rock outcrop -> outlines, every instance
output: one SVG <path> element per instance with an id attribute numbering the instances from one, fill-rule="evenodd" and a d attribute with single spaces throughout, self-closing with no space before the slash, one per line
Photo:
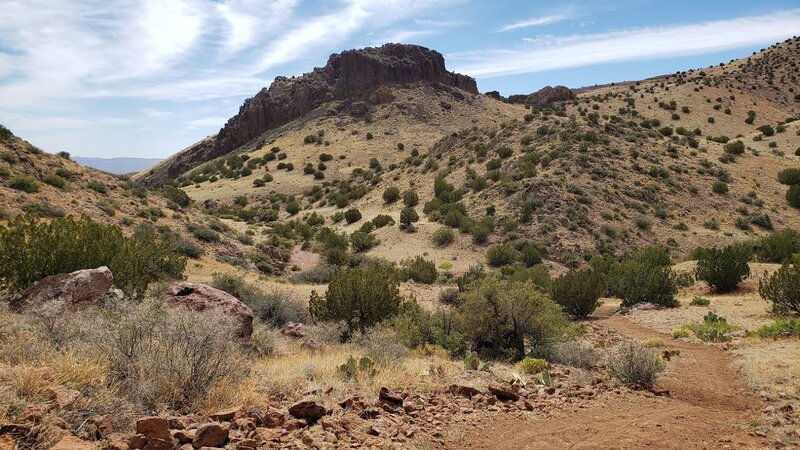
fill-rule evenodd
<path id="1" fill-rule="evenodd" d="M 241 338 L 249 339 L 253 331 L 253 313 L 251 309 L 235 297 L 225 292 L 206 285 L 180 281 L 170 285 L 162 296 L 163 303 L 171 307 L 183 307 L 196 312 L 209 311 L 220 312 L 234 320 L 237 324 L 236 335 Z"/>
<path id="2" fill-rule="evenodd" d="M 325 66 L 297 78 L 277 77 L 271 85 L 245 101 L 236 115 L 229 119 L 216 137 L 208 138 L 182 151 L 139 177 L 140 181 L 148 185 L 158 185 L 175 178 L 201 163 L 226 154 L 252 141 L 265 132 L 304 116 L 326 102 L 360 97 L 375 104 L 391 101 L 391 93 L 380 89 L 384 85 L 414 83 L 424 81 L 437 83 L 459 89 L 472 94 L 478 94 L 476 82 L 473 78 L 446 70 L 443 56 L 437 52 L 417 45 L 387 44 L 380 47 L 346 51 L 330 56 Z"/>
<path id="3" fill-rule="evenodd" d="M 529 95 L 510 95 L 507 102 L 514 103 L 538 105 L 550 104 L 558 102 L 573 100 L 577 97 L 574 92 L 565 86 L 547 86 Z"/>
<path id="4" fill-rule="evenodd" d="M 49 311 L 56 312 L 66 309 L 73 310 L 85 305 L 95 304 L 102 300 L 112 285 L 114 280 L 112 273 L 106 266 L 93 269 L 86 269 L 64 274 L 53 275 L 46 277 L 23 290 L 19 298 L 11 303 L 11 309 L 18 311 Z"/>

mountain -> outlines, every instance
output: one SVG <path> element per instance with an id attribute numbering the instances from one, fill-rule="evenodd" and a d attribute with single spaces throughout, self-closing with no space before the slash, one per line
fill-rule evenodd
<path id="1" fill-rule="evenodd" d="M 129 157 L 109 158 L 96 158 L 90 157 L 72 156 L 72 159 L 80 164 L 109 173 L 122 175 L 136 173 L 148 169 L 163 160 L 158 158 L 133 158 Z"/>

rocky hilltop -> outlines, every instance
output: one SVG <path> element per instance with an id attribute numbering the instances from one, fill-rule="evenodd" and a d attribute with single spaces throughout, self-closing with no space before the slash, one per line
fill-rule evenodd
<path id="1" fill-rule="evenodd" d="M 327 102 L 366 96 L 382 85 L 413 83 L 423 81 L 432 82 L 460 89 L 471 94 L 478 94 L 474 78 L 448 71 L 445 67 L 444 58 L 439 52 L 415 45 L 387 44 L 380 47 L 346 51 L 330 56 L 326 65 L 296 78 L 277 77 L 271 85 L 245 101 L 236 115 L 229 119 L 217 136 L 199 142 L 177 154 L 140 177 L 145 184 L 157 185 L 174 178 L 200 163 L 219 157 L 236 149 L 258 137 L 265 132 L 302 117 Z"/>
<path id="2" fill-rule="evenodd" d="M 539 105 L 547 104 L 565 101 L 573 100 L 577 97 L 574 92 L 565 86 L 547 86 L 535 92 L 528 95 L 510 95 L 507 102 L 513 103 Z"/>

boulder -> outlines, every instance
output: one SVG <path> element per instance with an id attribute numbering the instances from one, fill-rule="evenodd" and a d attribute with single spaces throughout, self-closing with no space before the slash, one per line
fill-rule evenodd
<path id="1" fill-rule="evenodd" d="M 196 312 L 211 311 L 221 313 L 233 319 L 237 324 L 236 335 L 241 338 L 249 340 L 253 330 L 253 313 L 251 309 L 235 297 L 225 292 L 203 284 L 199 284 L 179 281 L 171 284 L 162 296 L 162 301 L 165 305 L 175 308 L 183 307 Z"/>
<path id="2" fill-rule="evenodd" d="M 489 91 L 483 94 L 486 96 L 500 101 L 502 100 L 502 98 L 501 94 L 497 91 L 496 90 L 494 91 Z"/>
<path id="3" fill-rule="evenodd" d="M 379 393 L 379 399 L 382 403 L 386 403 L 392 406 L 402 406 L 404 400 L 402 396 L 392 391 L 385 387 L 381 387 Z"/>
<path id="4" fill-rule="evenodd" d="M 288 322 L 282 326 L 280 330 L 281 334 L 295 338 L 301 338 L 305 337 L 306 333 L 304 324 L 292 322 Z"/>
<path id="5" fill-rule="evenodd" d="M 356 116 L 363 116 L 367 114 L 369 110 L 366 103 L 362 101 L 357 101 L 352 103 L 350 107 L 350 111 L 351 115 Z"/>
<path id="6" fill-rule="evenodd" d="M 528 95 L 512 95 L 508 97 L 508 102 L 525 104 L 542 105 L 566 101 L 574 100 L 576 97 L 575 93 L 565 86 L 546 86 L 538 91 Z"/>
<path id="7" fill-rule="evenodd" d="M 313 400 L 302 400 L 290 406 L 288 410 L 290 415 L 299 419 L 305 419 L 311 422 L 315 422 L 328 413 L 327 409 L 322 405 Z"/>
<path id="8" fill-rule="evenodd" d="M 322 350 L 322 345 L 320 344 L 316 341 L 312 339 L 305 339 L 301 344 L 300 348 L 307 351 L 312 352 L 318 352 Z"/>
<path id="9" fill-rule="evenodd" d="M 82 306 L 96 304 L 101 302 L 113 283 L 114 279 L 112 273 L 106 266 L 93 269 L 86 269 L 64 274 L 51 275 L 36 282 L 25 289 L 17 300 L 11 302 L 11 309 L 18 311 L 58 312 L 64 309 L 74 310 Z"/>
<path id="10" fill-rule="evenodd" d="M 448 389 L 451 394 L 458 396 L 462 396 L 467 398 L 471 398 L 480 394 L 481 394 L 481 391 L 474 387 L 465 385 L 453 384 Z"/>
<path id="11" fill-rule="evenodd" d="M 147 442 L 151 441 L 155 439 L 159 439 L 167 441 L 171 439 L 168 420 L 166 418 L 157 416 L 151 416 L 138 419 L 135 424 L 135 430 L 137 434 L 144 436 Z"/>
<path id="12" fill-rule="evenodd" d="M 509 387 L 497 385 L 489 385 L 488 388 L 489 392 L 493 394 L 498 400 L 505 401 L 517 401 L 519 398 L 519 394 Z"/>
<path id="13" fill-rule="evenodd" d="M 96 443 L 92 442 L 84 441 L 74 436 L 68 435 L 59 440 L 55 445 L 51 447 L 51 450 L 96 450 L 100 448 Z"/>
<path id="14" fill-rule="evenodd" d="M 221 447 L 222 445 L 227 439 L 229 435 L 229 431 L 227 427 L 223 427 L 219 422 L 209 422 L 198 427 L 192 442 L 193 447 L 198 449 L 202 447 Z"/>

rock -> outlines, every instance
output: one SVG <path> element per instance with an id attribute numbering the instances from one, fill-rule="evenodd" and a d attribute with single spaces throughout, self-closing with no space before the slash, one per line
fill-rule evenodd
<path id="1" fill-rule="evenodd" d="M 51 275 L 36 282 L 22 291 L 19 299 L 12 301 L 10 305 L 13 310 L 20 311 L 34 311 L 44 313 L 56 313 L 64 309 L 74 310 L 82 306 L 99 303 L 104 297 L 113 283 L 114 278 L 111 272 L 106 266 L 93 269 L 86 269 L 64 274 Z"/>
<path id="2" fill-rule="evenodd" d="M 307 351 L 314 353 L 315 352 L 320 352 L 323 346 L 316 341 L 312 339 L 305 339 L 301 344 L 300 348 Z"/>
<path id="3" fill-rule="evenodd" d="M 227 154 L 254 141 L 266 131 L 276 128 L 304 116 L 328 102 L 366 96 L 370 91 L 385 85 L 425 82 L 439 83 L 474 95 L 478 94 L 476 82 L 473 78 L 446 70 L 443 56 L 438 52 L 416 45 L 387 44 L 380 47 L 346 51 L 331 55 L 324 67 L 294 78 L 276 77 L 272 84 L 244 102 L 236 115 L 229 119 L 217 135 L 205 139 L 171 157 L 152 170 L 141 175 L 137 180 L 148 186 L 158 186 L 205 162 Z M 375 100 L 382 101 L 386 97 L 374 90 Z"/>
<path id="4" fill-rule="evenodd" d="M 68 435 L 59 440 L 55 445 L 51 447 L 51 450 L 96 450 L 100 447 L 98 445 L 92 442 L 84 441 L 74 436 Z"/>
<path id="5" fill-rule="evenodd" d="M 643 311 L 656 310 L 661 308 L 657 305 L 650 302 L 642 302 L 626 307 L 621 307 L 617 314 L 623 315 L 631 313 L 637 311 Z"/>
<path id="6" fill-rule="evenodd" d="M 292 322 L 288 322 L 282 326 L 280 330 L 281 334 L 295 338 L 301 338 L 305 337 L 306 333 L 304 324 Z"/>
<path id="7" fill-rule="evenodd" d="M 229 429 L 216 422 L 209 422 L 199 426 L 195 433 L 192 443 L 193 447 L 198 449 L 202 447 L 220 447 L 227 439 L 229 435 Z"/>
<path id="8" fill-rule="evenodd" d="M 151 440 L 144 446 L 143 450 L 170 450 L 174 447 L 172 439 L 165 440 L 156 438 Z"/>
<path id="9" fill-rule="evenodd" d="M 45 393 L 48 399 L 55 404 L 58 408 L 63 409 L 67 408 L 78 400 L 81 395 L 79 391 L 72 389 L 65 388 L 61 386 L 48 388 Z"/>
<path id="10" fill-rule="evenodd" d="M 195 432 L 191 430 L 186 430 L 180 429 L 182 430 L 175 430 L 171 431 L 172 437 L 180 444 L 184 444 L 192 442 L 195 436 Z"/>
<path id="11" fill-rule="evenodd" d="M 253 330 L 253 313 L 251 309 L 235 297 L 225 292 L 206 285 L 180 281 L 171 284 L 162 296 L 162 303 L 175 308 L 184 307 L 190 310 L 199 312 L 206 311 L 215 311 L 232 318 L 237 324 L 236 336 L 245 339 L 249 339 Z"/>
<path id="12" fill-rule="evenodd" d="M 159 439 L 167 441 L 171 438 L 167 418 L 156 416 L 142 418 L 137 420 L 135 426 L 135 430 L 137 434 L 144 435 L 147 442 L 155 439 Z M 133 445 L 130 446 L 133 448 L 138 448 Z"/>
<path id="13" fill-rule="evenodd" d="M 502 386 L 498 385 L 490 384 L 488 387 L 489 392 L 493 394 L 498 400 L 505 401 L 517 401 L 519 398 L 519 394 L 509 387 Z"/>
<path id="14" fill-rule="evenodd" d="M 89 419 L 88 423 L 95 426 L 99 440 L 100 439 L 108 438 L 113 432 L 113 422 L 110 416 L 106 415 L 101 416 L 96 416 Z"/>
<path id="15" fill-rule="evenodd" d="M 403 402 L 403 397 L 385 387 L 381 387 L 379 393 L 379 399 L 381 402 L 390 404 L 392 406 L 402 406 Z"/>
<path id="16" fill-rule="evenodd" d="M 454 384 L 447 389 L 451 394 L 464 397 L 471 398 L 481 394 L 481 391 L 476 388 L 470 386 Z"/>
<path id="17" fill-rule="evenodd" d="M 298 419 L 305 419 L 311 422 L 315 422 L 328 413 L 327 409 L 313 400 L 303 400 L 294 404 L 289 407 L 289 414 Z"/>
<path id="18" fill-rule="evenodd" d="M 368 107 L 366 103 L 362 101 L 358 101 L 352 103 L 350 107 L 350 111 L 351 115 L 356 116 L 362 116 L 366 115 L 369 111 Z"/>
<path id="19" fill-rule="evenodd" d="M 499 92 L 495 90 L 496 91 L 490 91 L 483 94 L 486 96 L 492 98 L 496 100 L 502 100 L 502 97 Z"/>
<path id="20" fill-rule="evenodd" d="M 390 103 L 396 99 L 390 88 L 386 86 L 379 86 L 369 97 L 368 99 L 371 104 L 376 105 Z"/>
<path id="21" fill-rule="evenodd" d="M 574 100 L 576 97 L 575 93 L 565 86 L 546 86 L 538 91 L 528 95 L 513 95 L 509 96 L 508 101 L 511 103 L 517 103 L 538 105 L 542 105 L 566 101 Z"/>
<path id="22" fill-rule="evenodd" d="M 147 437 L 143 434 L 136 434 L 131 436 L 128 441 L 128 445 L 130 449 L 141 449 L 145 446 L 147 442 Z"/>
<path id="23" fill-rule="evenodd" d="M 221 422 L 229 422 L 233 420 L 236 414 L 240 410 L 240 406 L 235 408 L 233 408 L 217 412 L 209 415 L 209 418 L 214 421 Z"/>

